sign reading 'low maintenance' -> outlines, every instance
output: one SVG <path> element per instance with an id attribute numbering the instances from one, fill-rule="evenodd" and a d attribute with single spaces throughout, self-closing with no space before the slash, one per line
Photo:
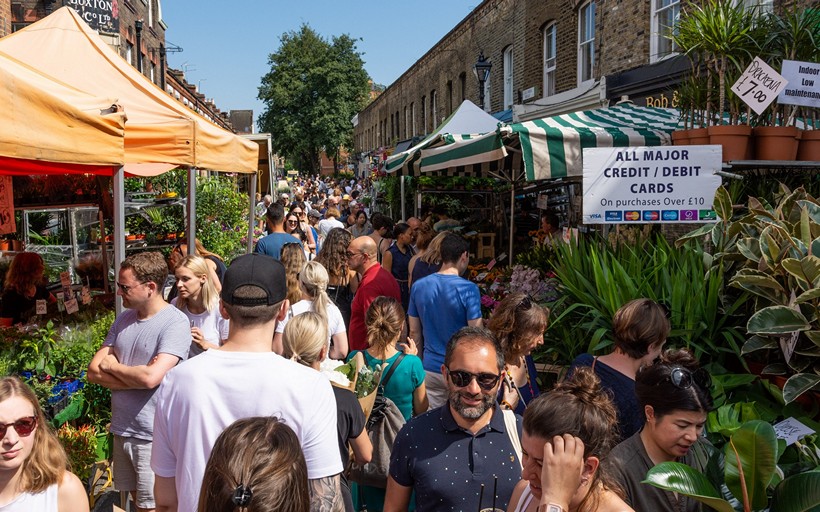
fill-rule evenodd
<path id="1" fill-rule="evenodd" d="M 713 199 L 721 180 L 714 172 L 721 168 L 721 146 L 674 146 L 603 148 L 585 148 L 583 154 L 583 222 L 588 224 L 655 223 L 671 223 L 714 222 L 718 219 L 712 207 Z"/>
<path id="2" fill-rule="evenodd" d="M 755 58 L 732 87 L 732 91 L 736 94 L 759 115 L 772 103 L 781 91 L 785 89 L 788 81 L 757 56 Z"/>
<path id="3" fill-rule="evenodd" d="M 781 71 L 783 76 L 788 80 L 788 86 L 778 95 L 778 103 L 783 104 L 789 104 L 820 108 L 820 63 L 803 62 L 799 61 L 784 60 Z"/>

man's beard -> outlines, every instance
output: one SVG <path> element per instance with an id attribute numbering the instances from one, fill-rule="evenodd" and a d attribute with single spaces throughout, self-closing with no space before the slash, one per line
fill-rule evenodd
<path id="1" fill-rule="evenodd" d="M 479 393 L 481 402 L 475 406 L 468 406 L 463 403 L 461 399 L 462 393 L 457 390 L 455 391 L 450 391 L 448 398 L 450 406 L 461 416 L 466 419 L 474 420 L 479 418 L 486 412 L 491 409 L 495 401 L 494 394 Z"/>

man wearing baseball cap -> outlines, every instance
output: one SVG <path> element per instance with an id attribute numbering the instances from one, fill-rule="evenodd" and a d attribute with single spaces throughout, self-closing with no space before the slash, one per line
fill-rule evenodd
<path id="1" fill-rule="evenodd" d="M 221 293 L 220 311 L 230 322 L 229 336 L 220 348 L 208 350 L 167 374 L 159 389 L 154 424 L 154 450 L 150 465 L 156 475 L 155 493 L 158 510 L 195 511 L 206 464 L 216 439 L 225 428 L 237 419 L 260 416 L 275 416 L 286 423 L 298 436 L 307 464 L 312 510 L 326 510 L 318 505 L 341 501 L 340 474 L 343 470 L 339 456 L 336 434 L 337 413 L 334 395 L 328 379 L 319 372 L 285 359 L 272 352 L 271 345 L 276 324 L 284 318 L 289 308 L 285 271 L 281 262 L 260 254 L 250 254 L 236 258 L 226 272 Z"/>

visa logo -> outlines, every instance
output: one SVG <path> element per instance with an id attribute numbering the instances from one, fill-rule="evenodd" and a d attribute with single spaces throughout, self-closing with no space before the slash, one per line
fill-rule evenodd
<path id="1" fill-rule="evenodd" d="M 589 216 L 592 219 L 598 219 L 602 218 L 601 214 L 595 213 L 594 213 Z"/>
<path id="2" fill-rule="evenodd" d="M 622 221 L 623 217 L 623 215 L 622 211 L 606 211 L 605 214 L 605 220 L 609 222 L 611 222 Z"/>

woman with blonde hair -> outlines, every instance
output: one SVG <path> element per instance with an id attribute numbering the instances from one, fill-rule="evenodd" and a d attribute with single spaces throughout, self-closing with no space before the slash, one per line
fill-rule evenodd
<path id="1" fill-rule="evenodd" d="M 187 316 L 191 325 L 192 343 L 189 352 L 189 358 L 197 355 L 211 348 L 218 348 L 228 336 L 229 321 L 221 316 L 219 305 L 219 292 L 216 286 L 214 275 L 210 270 L 206 260 L 202 257 L 189 255 L 183 258 L 176 267 L 175 272 L 178 294 L 171 302 Z"/>
<path id="2" fill-rule="evenodd" d="M 508 512 L 534 512 L 543 510 L 561 512 L 624 512 L 633 510 L 622 500 L 620 488 L 606 466 L 602 464 L 615 444 L 616 411 L 608 395 L 603 389 L 598 378 L 588 369 L 579 369 L 570 377 L 558 384 L 554 390 L 533 400 L 524 413 L 521 443 L 522 453 L 522 480 L 515 488 L 508 507 Z"/>
<path id="3" fill-rule="evenodd" d="M 348 352 L 348 344 L 347 333 L 341 313 L 338 308 L 329 299 L 327 292 L 328 273 L 322 265 L 314 261 L 310 261 L 304 265 L 298 275 L 301 293 L 299 301 L 292 303 L 285 319 L 277 324 L 274 340 L 274 351 L 282 345 L 282 334 L 287 324 L 292 319 L 306 312 L 312 311 L 325 321 L 327 336 L 326 341 L 329 347 L 328 356 L 332 359 L 343 360 Z"/>
<path id="4" fill-rule="evenodd" d="M 441 244 L 448 233 L 444 232 L 438 234 L 430 240 L 424 252 L 419 254 L 415 261 L 411 261 L 410 272 L 410 287 L 415 282 L 421 279 L 437 272 L 441 267 L 441 255 L 440 250 Z M 426 222 L 422 225 L 430 226 Z M 429 228 L 431 233 L 433 233 L 432 228 Z"/>
<path id="5" fill-rule="evenodd" d="M 283 337 L 283 356 L 320 372 L 321 362 L 327 357 L 327 325 L 319 315 L 313 312 L 306 312 L 290 320 L 284 330 Z M 343 466 L 348 467 L 350 450 L 356 463 L 363 465 L 371 460 L 372 446 L 365 427 L 366 419 L 355 394 L 349 390 L 334 385 L 333 389 L 337 405 L 337 435 Z M 346 511 L 354 511 L 349 484 L 342 473 L 341 486 Z"/>
<path id="6" fill-rule="evenodd" d="M 198 512 L 271 512 L 308 512 L 310 508 L 307 465 L 297 436 L 289 426 L 275 417 L 252 417 L 237 420 L 226 428 L 217 438 L 206 467 L 199 497 Z"/>
<path id="7" fill-rule="evenodd" d="M 49 425 L 33 391 L 16 377 L 5 377 L 0 380 L 0 429 L 2 448 L 2 458 L 0 462 L 0 510 L 50 512 L 89 512 L 88 497 L 81 481 L 69 471 L 66 453 Z"/>
<path id="8" fill-rule="evenodd" d="M 548 324 L 549 309 L 534 302 L 528 295 L 521 293 L 510 293 L 496 306 L 487 325 L 499 341 L 505 358 L 502 386 L 499 391 L 499 402 L 502 407 L 510 409 L 522 415 L 529 402 L 540 394 L 537 382 L 537 371 L 531 354 L 532 350 L 543 343 L 543 336 Z"/>
<path id="9" fill-rule="evenodd" d="M 393 365 L 397 365 L 383 392 L 385 397 L 394 402 L 406 420 L 426 412 L 429 406 L 425 383 L 425 372 L 414 341 L 406 337 L 407 343 L 398 345 L 398 342 L 403 333 L 405 313 L 400 303 L 393 297 L 379 296 L 370 304 L 365 316 L 368 347 L 365 351 L 355 351 L 350 354 L 348 360 L 361 357 L 365 365 L 373 371 L 379 366 L 383 375 L 390 371 Z M 385 489 L 360 485 L 358 495 L 369 511 L 381 511 L 384 505 Z M 399 348 L 403 349 L 405 353 L 400 352 Z"/>
<path id="10" fill-rule="evenodd" d="M 287 298 L 292 305 L 301 300 L 302 294 L 298 277 L 299 273 L 306 262 L 305 255 L 301 245 L 295 242 L 290 242 L 283 245 L 281 250 L 280 261 L 285 268 L 286 274 Z"/>

